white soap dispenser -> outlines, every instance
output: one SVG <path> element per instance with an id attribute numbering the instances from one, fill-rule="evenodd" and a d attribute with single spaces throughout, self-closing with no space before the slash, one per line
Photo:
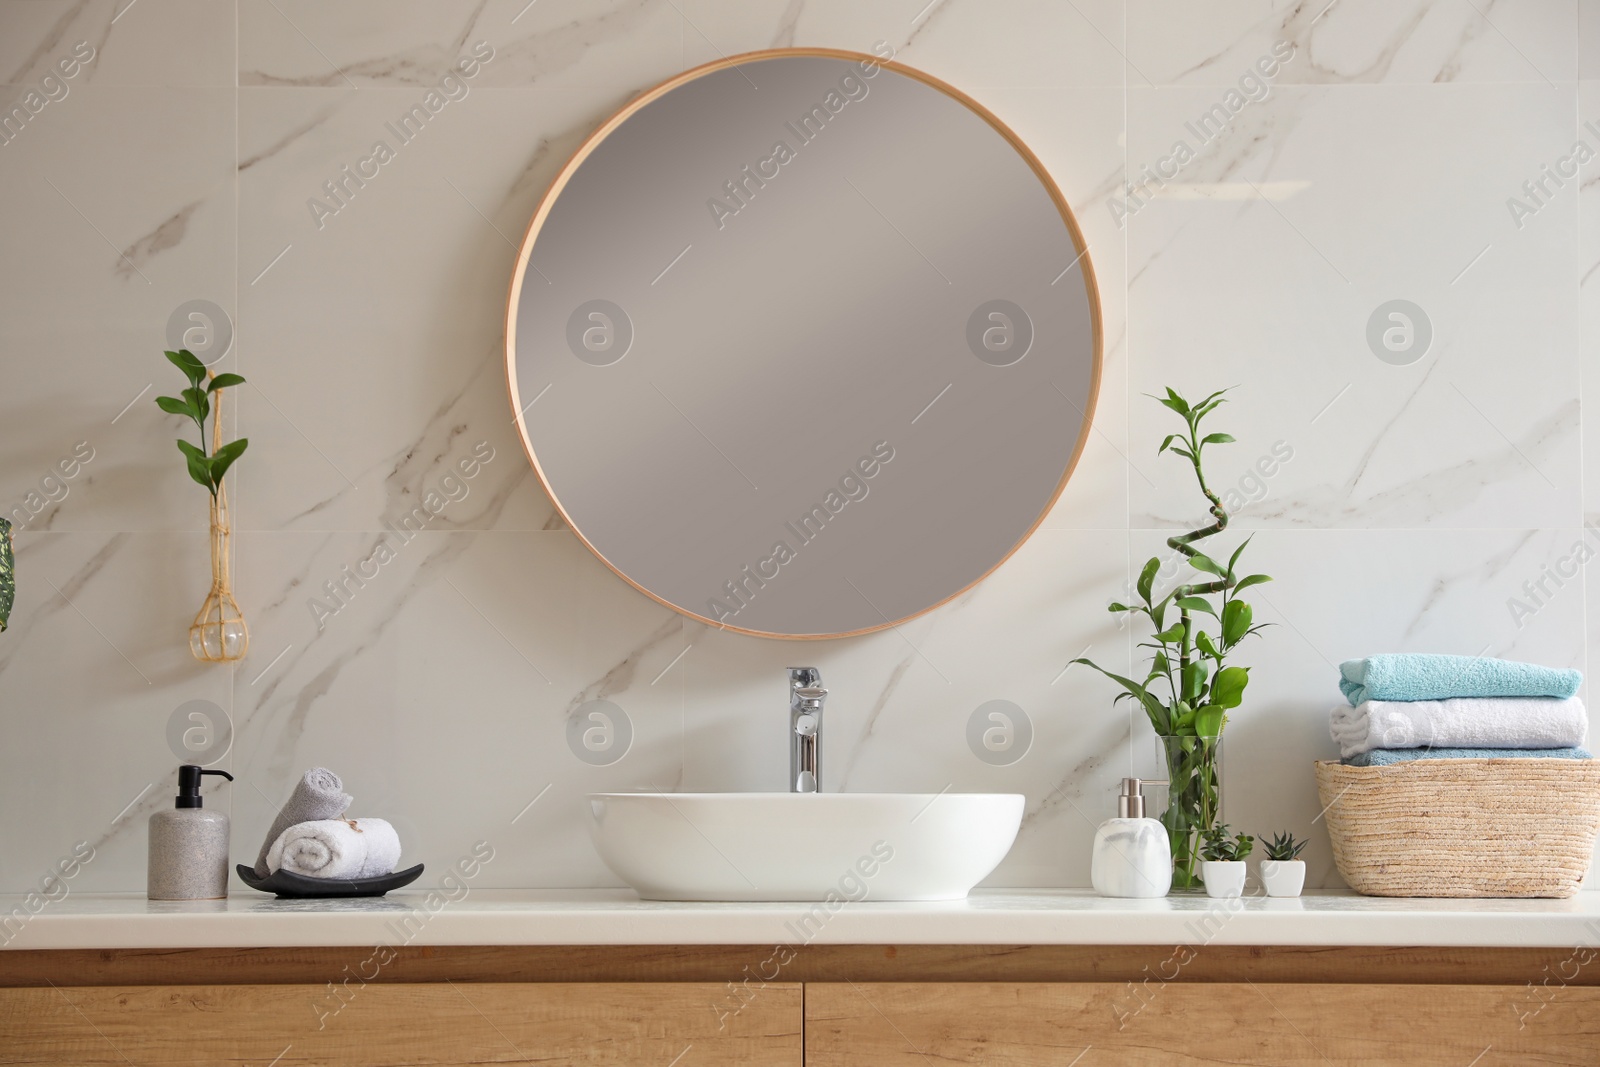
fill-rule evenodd
<path id="1" fill-rule="evenodd" d="M 1171 887 L 1172 861 L 1169 836 L 1160 821 L 1145 817 L 1144 799 L 1141 790 L 1143 784 L 1160 784 L 1134 778 L 1123 778 L 1118 799 L 1118 817 L 1106 821 L 1098 828 L 1093 847 L 1091 877 L 1093 887 L 1102 896 L 1124 898 L 1154 898 L 1166 896 Z"/>

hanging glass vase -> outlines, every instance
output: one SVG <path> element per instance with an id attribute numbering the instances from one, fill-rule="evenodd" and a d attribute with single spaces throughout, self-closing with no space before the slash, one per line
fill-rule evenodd
<path id="1" fill-rule="evenodd" d="M 218 483 L 210 504 L 210 532 L 211 586 L 204 603 L 189 630 L 190 649 L 195 658 L 205 662 L 229 662 L 244 659 L 249 643 L 248 627 L 232 591 L 231 529 L 225 487 Z M 214 425 L 213 452 L 221 446 L 221 389 L 212 397 L 217 409 Z"/>

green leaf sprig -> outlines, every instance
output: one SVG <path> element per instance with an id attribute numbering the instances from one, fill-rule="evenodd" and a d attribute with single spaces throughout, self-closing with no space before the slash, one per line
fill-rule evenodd
<path id="1" fill-rule="evenodd" d="M 180 438 L 176 445 L 186 458 L 188 472 L 193 480 L 206 488 L 216 497 L 228 469 L 248 447 L 248 438 L 243 438 L 224 444 L 220 443 L 216 419 L 220 413 L 213 410 L 213 398 L 225 388 L 244 384 L 246 379 L 235 373 L 213 374 L 190 350 L 184 349 L 177 351 L 166 351 L 165 356 L 185 374 L 190 384 L 179 397 L 160 396 L 154 399 L 162 411 L 191 418 L 199 430 L 200 442 L 198 446 Z M 212 434 L 207 433 L 206 421 L 209 416 L 213 420 Z M 214 438 L 219 440 L 214 450 L 207 450 Z"/>

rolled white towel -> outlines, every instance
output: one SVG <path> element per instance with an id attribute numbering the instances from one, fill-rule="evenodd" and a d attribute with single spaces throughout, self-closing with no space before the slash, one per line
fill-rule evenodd
<path id="1" fill-rule="evenodd" d="M 306 772 L 296 786 L 291 796 L 278 813 L 262 843 L 254 868 L 256 876 L 264 879 L 269 873 L 267 856 L 270 849 L 286 829 L 299 823 L 340 818 L 349 807 L 353 799 L 343 792 L 342 781 L 338 775 L 328 769 L 317 767 Z"/>
<path id="2" fill-rule="evenodd" d="M 302 822 L 285 829 L 268 851 L 267 866 L 274 873 L 281 869 L 307 877 L 338 879 L 373 877 L 392 872 L 399 861 L 401 850 L 397 834 L 386 820 L 372 818 L 355 820 L 337 819 Z"/>
<path id="3" fill-rule="evenodd" d="M 1579 698 L 1464 697 L 1433 701 L 1366 701 L 1354 707 L 1342 704 L 1330 711 L 1330 734 L 1339 743 L 1342 757 L 1348 758 L 1376 749 L 1471 748 L 1538 749 L 1582 746 L 1587 736 L 1587 713 Z"/>

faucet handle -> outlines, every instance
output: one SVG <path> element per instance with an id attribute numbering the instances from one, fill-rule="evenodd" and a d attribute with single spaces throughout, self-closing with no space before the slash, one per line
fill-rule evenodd
<path id="1" fill-rule="evenodd" d="M 819 686 L 804 686 L 793 689 L 793 694 L 798 701 L 801 708 L 810 711 L 821 711 L 823 700 L 829 692 L 826 688 Z"/>
<path id="2" fill-rule="evenodd" d="M 813 667 L 790 667 L 789 672 L 791 687 L 796 689 L 804 687 L 811 687 L 820 686 L 821 682 L 820 669 Z"/>

